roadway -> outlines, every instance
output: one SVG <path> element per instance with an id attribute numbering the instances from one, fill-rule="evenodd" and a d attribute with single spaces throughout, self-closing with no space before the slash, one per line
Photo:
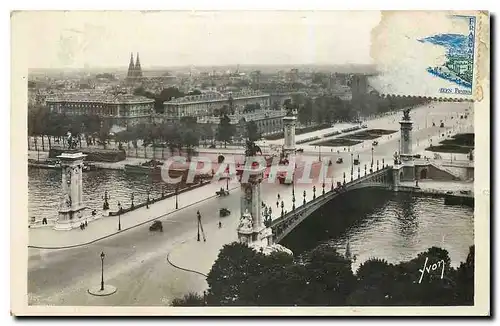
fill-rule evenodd
<path id="1" fill-rule="evenodd" d="M 227 197 L 210 199 L 159 219 L 164 222 L 164 233 L 153 233 L 148 231 L 149 225 L 140 226 L 99 242 L 79 248 L 59 250 L 49 250 L 29 249 L 28 275 L 29 304 L 67 305 L 165 305 L 175 297 L 181 296 L 189 291 L 198 291 L 206 287 L 206 281 L 199 275 L 173 268 L 166 259 L 168 253 L 185 241 L 192 241 L 196 236 L 196 211 L 200 211 L 202 215 L 202 222 L 205 226 L 207 239 L 206 246 L 210 245 L 211 239 L 220 238 L 224 235 L 230 239 L 236 239 L 236 229 L 228 226 L 237 223 L 241 195 L 239 189 L 234 191 Z M 421 150 L 428 145 L 426 137 L 434 136 L 433 143 L 437 141 L 438 127 L 432 127 L 432 121 L 425 127 L 425 119 L 431 117 L 435 119 L 465 123 L 472 123 L 471 118 L 466 121 L 451 120 L 451 116 L 464 111 L 469 103 L 438 103 L 431 106 L 417 109 L 411 114 L 415 124 L 413 140 L 415 146 L 418 138 Z M 262 187 L 262 197 L 265 203 L 272 205 L 274 215 L 279 214 L 281 209 L 276 207 L 277 193 L 284 199 L 285 210 L 291 210 L 291 198 L 292 187 L 273 183 L 263 182 Z M 105 280 L 118 288 L 117 294 L 107 297 L 94 297 L 87 293 L 87 288 L 100 284 L 100 261 L 99 254 L 105 251 Z M 382 140 L 374 150 L 374 161 L 384 158 L 386 163 L 392 164 L 392 155 L 397 149 L 399 137 L 398 133 Z M 350 152 L 341 152 L 337 154 L 332 152 L 332 162 L 339 156 L 344 158 L 344 164 L 335 164 L 330 168 L 329 179 L 333 178 L 334 182 L 342 180 L 342 174 L 346 172 L 346 179 L 350 179 Z M 399 118 L 391 116 L 368 122 L 368 128 L 399 129 Z M 355 155 L 359 154 L 361 162 L 361 175 L 364 175 L 364 164 L 369 164 L 371 160 L 371 140 L 352 150 Z M 311 184 L 297 184 L 295 189 L 296 193 L 296 207 L 303 201 L 302 192 L 306 190 L 308 199 L 312 197 Z M 219 220 L 218 211 L 222 207 L 226 207 L 233 213 L 221 221 L 225 224 L 221 229 L 216 227 Z M 321 192 L 320 180 L 316 179 L 317 195 Z M 191 261 L 197 261 L 195 255 L 182 258 Z M 203 244 L 197 243 L 201 247 L 196 252 L 203 256 Z M 449 122 L 448 129 L 455 128 Z M 331 184 L 327 179 L 327 188 Z M 439 109 L 439 115 L 434 111 Z"/>

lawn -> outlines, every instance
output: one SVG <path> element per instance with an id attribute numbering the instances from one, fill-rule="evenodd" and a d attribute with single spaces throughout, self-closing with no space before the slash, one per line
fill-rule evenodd
<path id="1" fill-rule="evenodd" d="M 337 139 L 328 140 L 314 143 L 310 144 L 312 145 L 317 146 L 321 146 L 340 147 L 346 147 L 356 145 L 361 143 L 361 141 L 350 140 L 348 139 L 337 138 Z"/>

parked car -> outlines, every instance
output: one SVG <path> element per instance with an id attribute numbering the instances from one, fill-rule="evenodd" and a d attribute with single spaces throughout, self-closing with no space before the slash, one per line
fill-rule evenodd
<path id="1" fill-rule="evenodd" d="M 302 153 L 305 151 L 301 148 L 300 148 L 296 150 L 296 152 L 301 153 Z"/>
<path id="2" fill-rule="evenodd" d="M 359 159 L 354 159 L 354 163 L 353 161 L 354 165 L 359 165 L 360 163 Z"/>
<path id="3" fill-rule="evenodd" d="M 378 145 L 378 141 L 373 141 L 372 144 L 373 146 L 377 146 Z"/>
<path id="4" fill-rule="evenodd" d="M 337 164 L 342 164 L 343 162 L 343 160 L 340 156 L 336 161 Z"/>
<path id="5" fill-rule="evenodd" d="M 421 154 L 416 154 L 415 153 L 414 158 L 420 159 L 421 158 Z"/>
<path id="6" fill-rule="evenodd" d="M 152 225 L 149 228 L 150 231 L 158 231 L 163 232 L 163 228 L 162 223 L 161 221 L 154 221 Z"/>
<path id="7" fill-rule="evenodd" d="M 220 217 L 225 217 L 229 215 L 230 215 L 231 212 L 226 208 L 221 208 L 219 213 L 220 215 Z"/>

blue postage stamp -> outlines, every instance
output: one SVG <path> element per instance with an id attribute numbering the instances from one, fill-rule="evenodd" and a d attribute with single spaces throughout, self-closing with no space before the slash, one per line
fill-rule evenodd
<path id="1" fill-rule="evenodd" d="M 408 96 L 422 96 L 436 98 L 452 98 L 470 100 L 476 99 L 476 88 L 480 86 L 481 75 L 478 69 L 480 57 L 478 50 L 479 27 L 483 13 L 477 12 L 413 12 L 384 12 L 380 23 L 372 32 L 372 45 L 371 54 L 377 66 L 378 74 L 372 77 L 372 83 L 378 92 L 385 94 Z"/>

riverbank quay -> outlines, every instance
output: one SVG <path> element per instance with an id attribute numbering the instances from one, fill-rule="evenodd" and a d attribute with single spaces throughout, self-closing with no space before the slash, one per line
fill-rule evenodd
<path id="1" fill-rule="evenodd" d="M 119 215 L 108 216 L 108 212 L 102 214 L 102 217 L 92 220 L 83 230 L 78 228 L 66 231 L 59 231 L 53 230 L 50 226 L 38 228 L 29 228 L 29 243 L 27 247 L 43 249 L 61 249 L 81 246 L 92 243 L 142 225 L 149 228 L 149 224 L 156 219 L 170 215 L 183 209 L 217 196 L 215 192 L 226 186 L 226 180 L 216 181 L 203 186 L 159 201 Z M 239 188 L 239 185 L 229 184 L 229 192 Z M 121 230 L 117 230 L 120 223 Z"/>

